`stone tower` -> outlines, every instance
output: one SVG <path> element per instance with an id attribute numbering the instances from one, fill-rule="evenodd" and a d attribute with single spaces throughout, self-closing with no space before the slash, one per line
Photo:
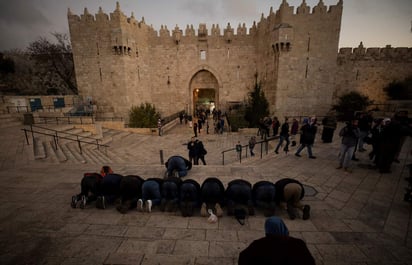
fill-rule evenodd
<path id="1" fill-rule="evenodd" d="M 311 10 L 304 0 L 296 10 L 284 0 L 276 12 L 271 9 L 267 17 L 262 16 L 258 23 L 254 22 L 251 28 L 247 29 L 245 24 L 239 24 L 235 29 L 228 23 L 222 30 L 219 25 L 213 25 L 209 30 L 205 24 L 200 24 L 196 30 L 191 24 L 183 30 L 177 26 L 171 31 L 163 25 L 158 32 L 146 24 L 143 18 L 140 22 L 132 16 L 127 18 L 122 12 L 118 3 L 115 10 L 108 16 L 100 9 L 94 17 L 86 8 L 81 16 L 67 12 L 77 80 L 80 95 L 86 98 L 91 98 L 102 112 L 112 112 L 125 117 L 131 107 L 146 102 L 153 103 L 163 117 L 186 109 L 190 114 L 196 107 L 226 109 L 232 104 L 236 104 L 245 100 L 249 91 L 253 89 L 256 81 L 260 82 L 270 104 L 271 113 L 280 117 L 287 115 L 323 115 L 332 105 L 337 69 L 338 46 L 343 6 L 343 1 L 339 0 L 336 5 L 326 7 L 322 0 Z"/>

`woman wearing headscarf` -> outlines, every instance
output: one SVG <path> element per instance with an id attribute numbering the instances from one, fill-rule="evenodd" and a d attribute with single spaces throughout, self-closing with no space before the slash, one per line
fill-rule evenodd
<path id="1" fill-rule="evenodd" d="M 249 265 L 253 264 L 268 265 L 278 265 L 282 264 L 295 265 L 314 265 L 315 261 L 304 241 L 300 239 L 289 236 L 289 232 L 288 229 L 281 218 L 274 216 L 267 218 L 264 228 L 266 236 L 254 241 L 245 249 L 239 254 L 238 265 Z"/>

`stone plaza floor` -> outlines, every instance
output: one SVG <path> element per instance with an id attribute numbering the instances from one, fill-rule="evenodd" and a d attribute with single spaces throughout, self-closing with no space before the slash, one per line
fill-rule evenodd
<path id="1" fill-rule="evenodd" d="M 254 240 L 264 236 L 263 226 L 265 218 L 260 211 L 246 219 L 246 223 L 243 227 L 232 217 L 225 215 L 215 223 L 210 223 L 198 213 L 192 217 L 182 217 L 180 213 L 161 212 L 155 207 L 152 213 L 144 213 L 133 210 L 121 215 L 112 205 L 102 211 L 89 204 L 84 210 L 70 208 L 70 197 L 80 191 L 80 181 L 84 172 L 97 172 L 102 164 L 68 162 L 58 163 L 34 159 L 32 146 L 27 144 L 20 126 L 4 127 L 0 132 L 0 264 L 74 264 L 113 264 L 170 265 L 175 264 L 202 265 L 211 264 L 227 265 L 237 264 L 238 254 Z M 403 201 L 404 189 L 407 185 L 404 179 L 409 176 L 408 164 L 412 164 L 412 140 L 408 138 L 401 153 L 401 162 L 392 164 L 392 174 L 383 174 L 368 168 L 369 160 L 366 152 L 357 154 L 360 161 L 353 163 L 354 169 L 350 174 L 336 169 L 340 138 L 335 135 L 333 144 L 323 144 L 318 138 L 313 149 L 317 159 L 308 159 L 305 150 L 300 158 L 293 155 L 293 150 L 288 154 L 274 154 L 273 144 L 267 155 L 246 158 L 241 162 L 229 161 L 223 165 L 221 151 L 233 147 L 237 140 L 242 140 L 245 145 L 247 136 L 232 133 L 200 135 L 208 151 L 206 158 L 210 163 L 193 167 L 186 178 L 192 178 L 200 183 L 209 176 L 218 177 L 225 184 L 236 178 L 246 179 L 252 183 L 262 180 L 275 181 L 284 177 L 296 178 L 315 191 L 304 198 L 305 202 L 311 205 L 311 218 L 306 221 L 299 219 L 289 220 L 285 211 L 278 209 L 276 215 L 283 218 L 292 236 L 304 239 L 318 265 L 401 265 L 412 264 L 412 229 L 411 204 Z M 167 156 L 174 154 L 188 155 L 184 145 L 190 138 L 192 131 L 184 125 L 180 125 L 163 136 L 143 136 L 145 141 L 132 149 L 130 140 L 114 139 L 107 151 L 110 156 L 112 148 L 115 155 L 133 156 L 134 162 L 114 162 L 109 165 L 119 174 L 136 174 L 144 178 L 163 177 L 165 169 L 159 162 L 159 149 Z"/>

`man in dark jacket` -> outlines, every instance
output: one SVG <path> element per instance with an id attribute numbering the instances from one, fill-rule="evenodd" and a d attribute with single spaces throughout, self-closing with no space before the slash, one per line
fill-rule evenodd
<path id="1" fill-rule="evenodd" d="M 169 177 L 163 181 L 163 183 L 161 187 L 161 195 L 162 197 L 160 207 L 161 211 L 173 212 L 177 210 L 178 206 L 179 198 L 180 187 L 182 182 L 182 180 L 178 177 L 171 176 L 173 177 Z"/>
<path id="2" fill-rule="evenodd" d="M 165 166 L 167 169 L 167 176 L 169 177 L 174 175 L 177 177 L 182 177 L 186 176 L 188 172 L 192 167 L 192 163 L 188 160 L 184 158 L 181 156 L 171 156 L 165 164 Z"/>
<path id="3" fill-rule="evenodd" d="M 257 264 L 264 265 L 281 265 L 285 264 L 292 265 L 315 265 L 315 261 L 304 241 L 300 239 L 289 236 L 289 232 L 283 221 L 279 217 L 273 216 L 266 220 L 265 225 L 265 230 L 266 236 L 254 241 L 245 249 L 239 254 L 238 265 L 253 265 Z"/>
<path id="4" fill-rule="evenodd" d="M 254 210 L 252 196 L 252 185 L 248 181 L 241 179 L 236 179 L 229 182 L 226 191 L 225 195 L 226 199 L 227 211 L 228 215 L 234 215 L 236 209 L 243 208 L 247 207 L 249 215 L 254 215 Z"/>
<path id="5" fill-rule="evenodd" d="M 312 118 L 310 121 L 306 118 L 305 118 L 302 125 L 301 130 L 300 145 L 295 154 L 296 155 L 294 156 L 301 157 L 300 153 L 306 146 L 309 158 L 313 159 L 317 158 L 312 154 L 312 147 L 314 143 L 317 130 L 317 127 L 315 123 L 315 118 Z"/>
<path id="6" fill-rule="evenodd" d="M 96 208 L 103 209 L 105 209 L 107 203 L 111 204 L 114 203 L 117 198 L 119 198 L 120 194 L 120 184 L 123 177 L 122 175 L 117 174 L 113 173 L 109 173 L 104 176 L 102 181 L 101 182 L 99 192 L 99 196 L 97 197 L 96 204 Z"/>
<path id="7" fill-rule="evenodd" d="M 182 182 L 182 183 L 180 187 L 180 207 L 183 218 L 184 217 L 192 216 L 194 212 L 194 209 L 198 206 L 200 199 L 200 185 L 195 180 L 191 179 L 187 179 Z"/>
<path id="8" fill-rule="evenodd" d="M 283 178 L 275 183 L 276 189 L 276 202 L 282 205 L 287 211 L 289 216 L 292 220 L 296 218 L 296 208 L 302 210 L 303 214 L 301 219 L 305 220 L 309 219 L 310 215 L 310 205 L 303 205 L 301 202 L 304 196 L 304 188 L 302 184 L 298 181 L 294 179 L 288 178 Z"/>
<path id="9" fill-rule="evenodd" d="M 103 178 L 103 176 L 97 173 L 85 173 L 81 181 L 81 191 L 79 194 L 72 196 L 71 207 L 74 208 L 78 207 L 78 206 L 82 209 L 86 208 L 86 204 L 96 200 L 98 195 L 99 186 Z"/>
<path id="10" fill-rule="evenodd" d="M 275 214 L 276 204 L 276 187 L 273 182 L 265 181 L 258 181 L 253 185 L 252 192 L 252 196 L 254 204 L 258 207 L 263 209 L 264 215 L 264 216 L 268 217 L 273 215 Z"/>
<path id="11" fill-rule="evenodd" d="M 288 152 L 289 149 L 288 148 L 290 143 L 289 136 L 289 126 L 288 119 L 289 118 L 285 117 L 285 122 L 282 124 L 280 134 L 279 142 L 275 150 L 275 153 L 278 154 L 279 149 L 283 142 L 284 141 L 286 141 L 286 145 L 283 150 L 286 152 Z"/>
<path id="12" fill-rule="evenodd" d="M 127 175 L 122 178 L 120 184 L 120 204 L 115 207 L 120 213 L 125 214 L 130 209 L 135 209 L 137 206 L 137 199 L 142 197 L 142 186 L 144 179 L 139 176 L 135 175 Z"/>
<path id="13" fill-rule="evenodd" d="M 208 209 L 214 208 L 214 213 L 219 217 L 223 216 L 223 212 L 221 206 L 223 204 L 225 195 L 225 189 L 223 184 L 218 178 L 214 177 L 209 177 L 203 182 L 201 186 L 200 199 L 202 204 L 201 209 L 201 216 L 205 217 L 208 216 Z"/>

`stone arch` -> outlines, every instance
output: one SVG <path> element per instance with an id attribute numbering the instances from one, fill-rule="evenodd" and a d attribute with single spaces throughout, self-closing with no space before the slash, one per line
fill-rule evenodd
<path id="1" fill-rule="evenodd" d="M 210 67 L 206 66 L 202 66 L 195 69 L 189 81 L 188 88 L 189 97 L 190 99 L 187 110 L 190 114 L 194 115 L 195 111 L 197 107 L 205 109 L 219 108 L 219 95 L 221 84 L 219 76 Z"/>

